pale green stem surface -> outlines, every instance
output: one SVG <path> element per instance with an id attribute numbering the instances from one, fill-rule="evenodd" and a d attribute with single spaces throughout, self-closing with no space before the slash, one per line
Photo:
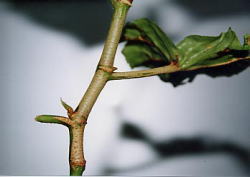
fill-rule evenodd
<path id="1" fill-rule="evenodd" d="M 211 65 L 209 66 L 199 66 L 187 69 L 183 69 L 178 67 L 177 65 L 171 64 L 166 66 L 143 70 L 136 71 L 122 72 L 114 72 L 109 76 L 109 80 L 117 80 L 130 79 L 148 77 L 153 76 L 161 74 L 167 74 L 176 72 L 181 71 L 187 71 L 196 70 L 204 68 L 209 68 L 221 66 L 236 62 L 240 60 L 250 60 L 250 57 L 247 57 L 243 58 L 236 58 L 234 59 L 223 63 Z"/>
<path id="2" fill-rule="evenodd" d="M 86 162 L 84 158 L 83 147 L 83 142 L 79 139 L 79 135 L 83 139 L 84 128 L 86 124 L 89 114 L 99 95 L 107 82 L 110 75 L 113 71 L 113 65 L 116 52 L 121 35 L 123 27 L 124 26 L 127 13 L 130 6 L 125 4 L 118 0 L 111 0 L 114 8 L 114 12 L 111 23 L 107 38 L 105 42 L 104 48 L 96 71 L 90 84 L 88 88 L 75 111 L 73 117 L 72 115 L 72 120 L 78 124 L 78 130 L 74 126 L 70 131 L 71 136 L 70 145 L 70 175 L 81 175 L 85 168 L 85 165 Z M 80 164 L 84 164 L 83 166 L 74 164 Z M 74 138 L 79 140 L 74 141 L 74 139 Z M 73 145 L 75 141 L 76 146 Z M 78 135 L 77 137 L 74 135 Z"/>
<path id="3" fill-rule="evenodd" d="M 175 72 L 183 70 L 173 63 L 167 66 L 160 67 L 146 70 L 139 71 L 123 72 L 113 72 L 115 68 L 113 66 L 116 52 L 128 11 L 132 0 L 111 0 L 114 8 L 114 11 L 108 34 L 100 60 L 97 67 L 96 71 L 90 84 L 88 88 L 74 112 L 73 109 L 64 102 L 62 101 L 63 106 L 68 112 L 69 119 L 64 117 L 59 116 L 47 115 L 43 115 L 36 117 L 37 121 L 45 123 L 56 123 L 65 125 L 69 128 L 70 140 L 69 165 L 70 163 L 70 176 L 81 176 L 85 168 L 86 160 L 85 162 L 83 147 L 83 136 L 88 117 L 96 101 L 102 90 L 108 81 L 111 80 L 129 79 L 136 78 L 147 77 L 162 74 L 172 73 Z M 235 62 L 241 59 L 236 59 L 229 62 L 221 64 L 220 65 L 228 64 L 231 62 Z M 192 68 L 188 70 L 199 69 L 203 67 L 198 68 Z M 207 66 L 210 67 L 214 67 L 219 65 Z M 245 42 L 249 43 L 249 39 Z M 244 59 L 250 59 L 249 57 Z"/>

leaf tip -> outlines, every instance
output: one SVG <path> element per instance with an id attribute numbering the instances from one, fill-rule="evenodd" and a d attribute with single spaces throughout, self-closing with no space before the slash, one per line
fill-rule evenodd
<path id="1" fill-rule="evenodd" d="M 35 117 L 35 121 L 43 123 L 47 122 L 48 118 L 50 119 L 50 116 L 46 115 L 39 115 Z"/>
<path id="2" fill-rule="evenodd" d="M 34 119 L 34 120 L 39 122 L 39 116 L 36 116 Z"/>

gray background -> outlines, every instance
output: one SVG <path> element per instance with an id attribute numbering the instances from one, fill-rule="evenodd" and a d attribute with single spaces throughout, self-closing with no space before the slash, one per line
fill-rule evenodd
<path id="1" fill-rule="evenodd" d="M 87 162 L 86 175 L 222 175 L 249 175 L 250 121 L 250 98 L 249 94 L 250 86 L 250 69 L 230 78 L 222 77 L 214 79 L 204 75 L 200 75 L 191 83 L 175 88 L 171 85 L 162 82 L 156 77 L 135 80 L 110 82 L 103 91 L 91 114 L 87 125 L 84 145 Z M 68 175 L 68 130 L 60 125 L 41 124 L 34 121 L 35 116 L 41 114 L 51 114 L 66 115 L 59 101 L 61 97 L 68 103 L 75 107 L 79 102 L 91 79 L 100 55 L 104 38 L 112 11 L 107 1 L 65 1 L 35 2 L 0 1 L 0 61 L 1 95 L 0 110 L 1 114 L 0 133 L 0 175 Z M 239 36 L 250 32 L 249 13 L 250 0 L 222 0 L 218 1 L 178 0 L 134 0 L 134 4 L 129 13 L 128 20 L 143 17 L 147 17 L 155 21 L 177 42 L 187 35 L 193 34 L 208 35 L 217 35 L 231 26 Z M 120 52 L 122 43 L 117 54 L 115 66 L 121 71 L 130 70 Z M 179 152 L 173 153 L 176 148 Z"/>

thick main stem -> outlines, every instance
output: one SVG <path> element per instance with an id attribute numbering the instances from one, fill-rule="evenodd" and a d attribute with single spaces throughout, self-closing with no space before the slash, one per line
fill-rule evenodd
<path id="1" fill-rule="evenodd" d="M 116 2 L 116 5 L 114 5 L 114 13 L 112 19 L 112 23 L 111 23 L 107 38 L 105 42 L 104 48 L 99 62 L 99 65 L 112 67 L 113 65 L 116 52 L 123 28 L 126 18 L 127 12 L 129 8 L 128 6 L 122 3 Z"/>
<path id="2" fill-rule="evenodd" d="M 83 134 L 85 127 L 85 125 L 77 125 L 69 128 L 70 138 L 70 151 L 69 156 L 70 174 L 72 176 L 77 176 L 82 175 L 82 174 L 85 169 L 85 165 L 86 163 L 83 152 Z"/>
<path id="3" fill-rule="evenodd" d="M 117 0 L 115 3 L 114 8 L 114 12 L 111 23 L 107 38 L 105 42 L 104 48 L 98 65 L 97 70 L 87 90 L 79 104 L 76 110 L 78 117 L 78 118 L 83 120 L 87 118 L 97 98 L 108 80 L 109 75 L 113 72 L 109 73 L 102 68 L 106 68 L 112 70 L 114 61 L 114 59 L 123 28 L 125 21 L 128 9 L 129 9 L 128 5 L 122 3 Z"/>
<path id="4" fill-rule="evenodd" d="M 70 175 L 78 175 L 76 176 L 82 175 L 83 171 L 84 171 L 86 162 L 84 158 L 83 145 L 83 135 L 85 126 L 90 112 L 98 97 L 108 80 L 110 75 L 114 71 L 113 67 L 114 59 L 123 28 L 125 21 L 128 9 L 129 9 L 129 5 L 124 3 L 124 1 L 116 0 L 111 0 L 114 8 L 114 12 L 111 23 L 107 38 L 105 42 L 104 48 L 96 71 L 90 84 L 88 88 L 71 118 L 75 125 L 70 127 Z"/>
<path id="5" fill-rule="evenodd" d="M 76 119 L 80 119 L 82 121 L 87 121 L 88 116 L 99 95 L 104 87 L 108 79 L 109 75 L 109 74 L 99 69 L 98 68 L 88 88 L 79 104 L 79 105 L 75 111 L 76 113 Z"/>

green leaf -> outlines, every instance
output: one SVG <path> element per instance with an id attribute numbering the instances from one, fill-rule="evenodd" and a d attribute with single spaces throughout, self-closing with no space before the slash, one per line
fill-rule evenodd
<path id="1" fill-rule="evenodd" d="M 208 65 L 218 64 L 221 62 L 225 62 L 231 60 L 236 57 L 234 57 L 230 52 L 234 50 L 245 50 L 248 48 L 246 47 L 241 45 L 234 31 L 232 31 L 230 27 L 227 32 L 223 33 L 217 37 L 207 36 L 192 35 L 187 37 L 177 45 L 178 49 L 184 53 L 184 55 L 179 61 L 179 65 L 180 67 L 185 69 L 197 66 L 206 65 L 210 64 Z"/>
<path id="2" fill-rule="evenodd" d="M 192 81 L 197 74 L 201 74 L 203 73 L 213 77 L 222 76 L 230 76 L 247 68 L 249 66 L 250 34 L 244 35 L 244 44 L 242 45 L 233 30 L 230 27 L 227 32 L 223 32 L 218 36 L 211 36 L 191 35 L 186 37 L 176 45 L 169 38 L 155 23 L 147 19 L 139 19 L 127 24 L 124 29 L 121 41 L 127 41 L 127 42 L 122 52 L 125 56 L 126 60 L 132 68 L 143 66 L 151 68 L 168 65 L 171 63 L 175 63 L 180 69 L 178 73 L 164 74 L 159 75 L 162 81 L 170 82 L 175 86 L 182 85 L 184 80 Z M 235 61 L 237 63 L 230 64 Z M 248 61 L 241 61 L 245 59 Z M 199 71 L 192 71 L 197 70 Z"/>
<path id="3" fill-rule="evenodd" d="M 123 39 L 128 40 L 139 41 L 156 48 L 158 53 L 161 53 L 165 60 L 169 62 L 174 61 L 172 60 L 177 61 L 181 54 L 180 55 L 179 51 L 175 45 L 170 39 L 156 24 L 151 21 L 147 19 L 138 19 L 126 25 L 123 36 Z"/>
<path id="4" fill-rule="evenodd" d="M 139 40 L 143 40 L 142 36 L 143 36 L 141 32 L 137 29 L 127 27 L 129 26 L 127 25 L 126 27 L 128 28 L 124 28 L 123 35 L 122 37 L 125 38 L 122 40 L 128 40 L 126 41 L 131 40 L 135 40 L 133 41 Z"/>
<path id="5" fill-rule="evenodd" d="M 131 68 L 142 66 L 149 66 L 150 63 L 156 63 L 154 64 L 161 63 L 167 64 L 162 60 L 162 56 L 159 55 L 154 49 L 154 48 L 144 44 L 129 44 L 127 47 L 126 46 L 122 52 L 126 57 L 126 60 L 129 64 Z"/>
<path id="6" fill-rule="evenodd" d="M 57 118 L 61 116 L 51 115 L 40 115 L 36 117 L 35 120 L 42 123 L 53 123 L 66 125 L 68 124 L 64 124 L 66 123 L 57 119 Z"/>

